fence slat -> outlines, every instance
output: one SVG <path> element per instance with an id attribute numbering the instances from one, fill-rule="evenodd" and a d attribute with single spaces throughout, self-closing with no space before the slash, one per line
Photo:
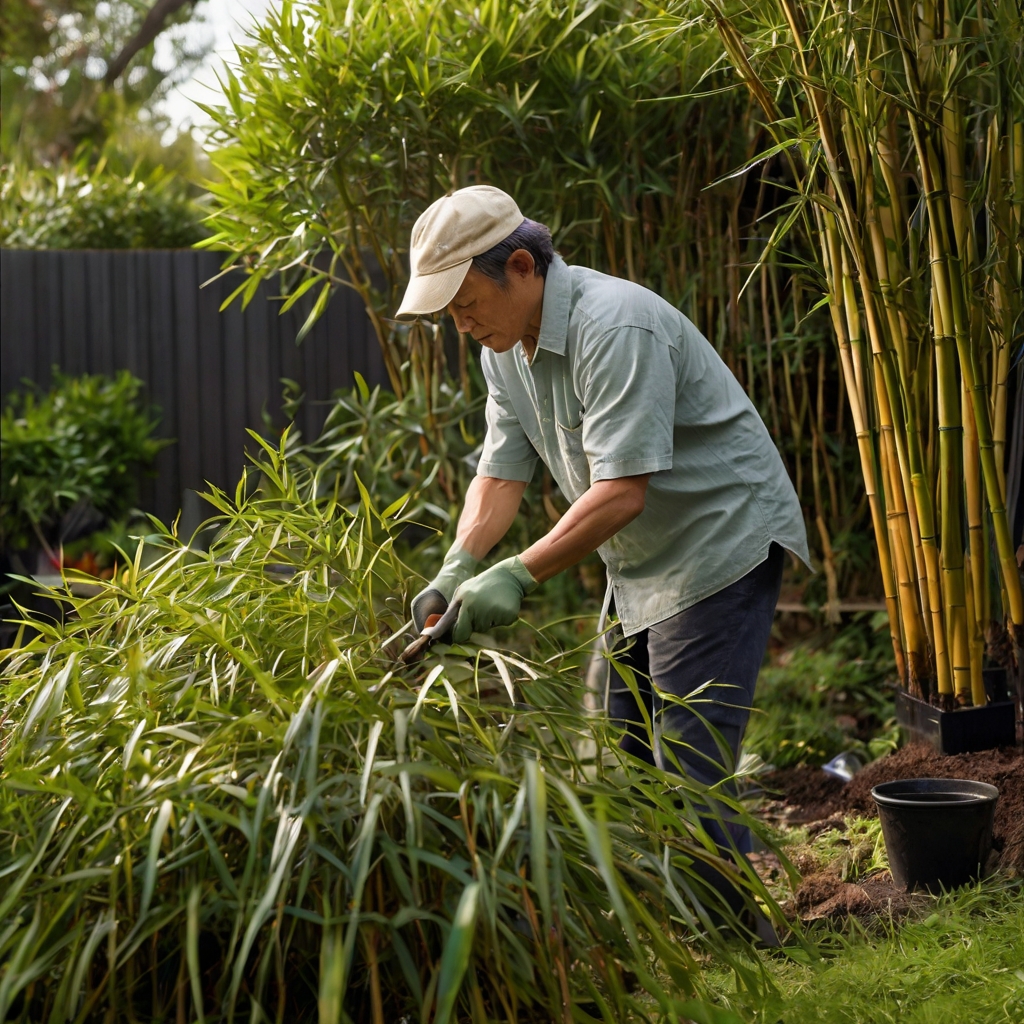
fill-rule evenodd
<path id="1" fill-rule="evenodd" d="M 99 372 L 109 375 L 115 370 L 114 341 L 115 328 L 113 282 L 111 252 L 94 252 L 84 262 L 85 279 L 90 303 L 90 314 L 88 320 L 89 343 L 91 355 L 88 365 L 96 367 Z"/>
<path id="2" fill-rule="evenodd" d="M 222 398 L 225 416 L 224 440 L 225 468 L 225 483 L 229 486 L 239 477 L 244 463 L 244 453 L 246 438 L 245 429 L 249 424 L 247 413 L 247 343 L 244 319 L 235 309 L 221 318 L 224 373 L 222 383 Z M 219 293 L 213 292 L 214 298 L 219 298 Z"/>
<path id="3" fill-rule="evenodd" d="M 212 287 L 201 288 L 202 283 L 210 277 L 203 259 L 196 264 L 197 339 L 199 378 L 198 395 L 202 410 L 202 429 L 203 433 L 201 477 L 222 486 L 227 477 L 226 445 L 227 441 L 224 417 L 224 357 L 222 336 L 223 326 L 218 312 L 219 302 L 217 291 Z"/>
<path id="4" fill-rule="evenodd" d="M 0 291 L 0 316 L 3 322 L 3 372 L 16 382 L 26 376 L 32 376 L 33 366 L 33 350 L 30 340 L 34 333 L 35 306 L 21 303 L 17 298 L 29 287 L 32 274 L 31 253 L 18 253 L 16 258 L 10 262 L 10 278 L 5 274 Z"/>
<path id="5" fill-rule="evenodd" d="M 60 261 L 45 258 L 44 253 L 25 253 L 33 258 L 34 278 L 30 285 L 36 291 L 36 307 L 39 312 L 36 324 L 36 334 L 31 341 L 26 338 L 26 344 L 34 347 L 35 352 L 33 380 L 49 383 L 53 365 L 62 365 L 62 348 L 64 333 L 65 306 L 62 300 L 63 290 L 62 285 L 63 267 Z M 17 301 L 27 301 L 27 297 L 22 297 Z"/>

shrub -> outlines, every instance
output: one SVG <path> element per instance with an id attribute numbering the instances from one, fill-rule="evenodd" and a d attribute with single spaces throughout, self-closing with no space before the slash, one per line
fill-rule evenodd
<path id="1" fill-rule="evenodd" d="M 8 166 L 0 193 L 0 244 L 9 248 L 34 249 L 187 248 L 205 237 L 199 209 L 181 178 L 158 167 L 146 176 L 136 176 L 135 171 L 123 176 L 106 171 L 103 159 L 91 172 L 83 162 L 65 164 L 56 168 Z"/>
<path id="2" fill-rule="evenodd" d="M 746 748 L 779 768 L 801 763 L 821 764 L 842 751 L 853 751 L 866 758 L 879 757 L 894 745 L 892 682 L 896 677 L 892 648 L 883 632 L 885 617 L 879 614 L 874 629 L 855 624 L 833 638 L 826 650 L 803 645 L 786 652 L 776 663 L 765 667 L 760 674 L 752 714 L 744 741 Z"/>
<path id="3" fill-rule="evenodd" d="M 7 398 L 0 423 L 0 545 L 14 549 L 52 541 L 63 516 L 77 503 L 87 503 L 105 518 L 114 519 L 124 515 L 134 502 L 138 469 L 149 466 L 160 449 L 171 442 L 152 438 L 157 420 L 140 402 L 141 382 L 125 370 L 112 379 L 97 375 L 72 378 L 57 374 L 55 386 L 44 396 L 31 391 L 13 393 Z"/>
<path id="4" fill-rule="evenodd" d="M 371 390 L 360 373 L 355 373 L 357 387 L 336 391 L 320 435 L 311 441 L 288 446 L 291 460 L 317 476 L 317 498 L 332 494 L 341 504 L 352 505 L 360 502 L 359 482 L 365 485 L 378 505 L 386 506 L 413 492 L 416 505 L 405 507 L 405 518 L 426 519 L 447 526 L 458 509 L 472 474 L 472 453 L 482 440 L 480 433 L 484 388 L 476 401 L 471 401 L 448 380 L 439 381 L 430 410 L 415 387 L 401 399 L 377 386 Z M 428 416 L 434 419 L 431 443 L 426 440 Z"/>
<path id="5" fill-rule="evenodd" d="M 214 493 L 219 534 L 207 556 L 165 533 L 163 556 L 144 570 L 139 560 L 93 599 L 67 598 L 77 617 L 63 625 L 39 623 L 44 635 L 9 655 L 4 761 L 0 805 L 7 889 L 1 903 L 0 1016 L 20 1020 L 167 1015 L 172 1004 L 202 1020 L 270 1015 L 289 1021 L 508 1020 L 677 1020 L 696 1015 L 703 984 L 691 944 L 714 948 L 737 968 L 740 985 L 758 987 L 760 975 L 727 951 L 708 912 L 737 923 L 694 866 L 718 862 L 748 896 L 767 896 L 754 874 L 722 864 L 695 816 L 706 791 L 691 781 L 625 762 L 602 719 L 582 714 L 578 665 L 556 653 L 540 664 L 500 654 L 486 636 L 461 647 L 437 647 L 420 666 L 400 666 L 385 640 L 403 625 L 408 595 L 419 585 L 396 556 L 391 537 L 403 501 L 378 515 L 365 491 L 354 511 L 316 494 L 316 475 L 284 458 L 287 439 L 262 462 L 264 492 L 251 500 Z"/>

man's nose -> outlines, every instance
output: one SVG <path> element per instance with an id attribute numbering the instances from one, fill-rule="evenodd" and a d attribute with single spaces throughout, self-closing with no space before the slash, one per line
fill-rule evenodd
<path id="1" fill-rule="evenodd" d="M 449 312 L 455 323 L 457 330 L 461 333 L 470 333 L 473 325 L 473 320 L 452 305 L 449 308 Z"/>

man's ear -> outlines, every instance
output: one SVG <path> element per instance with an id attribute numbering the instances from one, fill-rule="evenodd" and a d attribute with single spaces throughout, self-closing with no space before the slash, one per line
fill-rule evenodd
<path id="1" fill-rule="evenodd" d="M 533 276 L 535 272 L 535 261 L 531 253 L 524 249 L 517 249 L 511 253 L 506 262 L 506 272 L 525 279 Z"/>

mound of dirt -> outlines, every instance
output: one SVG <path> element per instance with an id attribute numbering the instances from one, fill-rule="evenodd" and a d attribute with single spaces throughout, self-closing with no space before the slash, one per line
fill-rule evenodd
<path id="1" fill-rule="evenodd" d="M 787 824 L 794 825 L 820 822 L 838 813 L 846 784 L 840 780 L 827 774 L 819 768 L 801 765 L 771 772 L 761 777 L 760 781 L 769 795 L 778 794 L 786 808 L 785 819 Z"/>
<path id="2" fill-rule="evenodd" d="M 855 883 L 845 881 L 826 871 L 806 876 L 796 891 L 793 903 L 797 915 L 804 922 L 822 919 L 837 919 L 853 915 L 864 918 L 878 915 L 898 920 L 906 916 L 916 905 L 925 903 L 928 898 L 917 893 L 908 893 L 895 885 L 888 871 L 879 872 Z"/>
<path id="3" fill-rule="evenodd" d="M 1012 875 L 1024 875 L 1024 750 L 1011 747 L 960 755 L 943 755 L 924 745 L 910 745 L 868 765 L 846 784 L 825 774 L 820 768 L 802 767 L 786 769 L 767 774 L 762 780 L 766 791 L 779 794 L 781 802 L 774 807 L 788 824 L 807 824 L 854 812 L 873 817 L 878 813 L 870 792 L 873 787 L 884 782 L 910 778 L 959 778 L 990 783 L 1000 790 L 994 824 L 993 847 L 998 854 L 998 869 Z"/>

